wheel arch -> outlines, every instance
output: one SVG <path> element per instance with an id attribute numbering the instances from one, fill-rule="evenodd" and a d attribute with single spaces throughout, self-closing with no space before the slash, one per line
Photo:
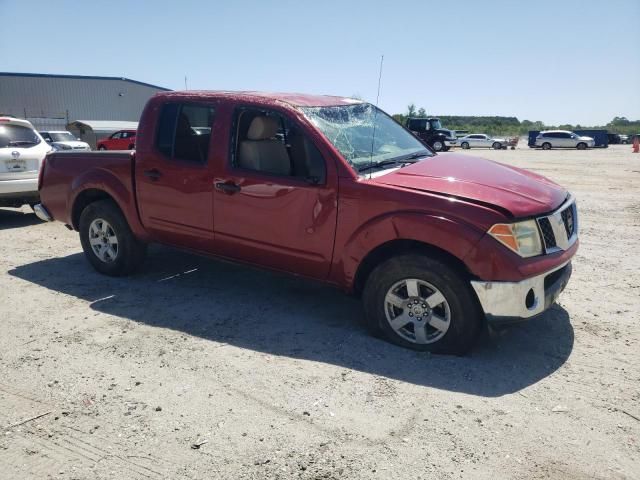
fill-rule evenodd
<path id="1" fill-rule="evenodd" d="M 72 225 L 75 230 L 78 230 L 79 226 L 80 216 L 85 208 L 90 204 L 100 200 L 111 200 L 122 213 L 122 210 L 114 197 L 105 191 L 97 188 L 88 188 L 83 190 L 75 197 L 71 211 L 71 219 Z"/>
<path id="2" fill-rule="evenodd" d="M 103 199 L 111 199 L 123 215 L 133 233 L 142 241 L 149 241 L 148 234 L 139 219 L 135 194 L 122 180 L 109 171 L 99 169 L 90 171 L 74 179 L 67 204 L 71 213 L 69 220 L 74 229 L 78 230 L 80 216 L 84 208 L 91 203 Z"/>
<path id="3" fill-rule="evenodd" d="M 361 294 L 368 278 L 373 271 L 377 266 L 395 256 L 406 254 L 421 254 L 442 261 L 466 278 L 474 278 L 474 276 L 461 259 L 444 249 L 430 243 L 418 240 L 406 239 L 395 239 L 386 242 L 378 246 L 369 252 L 362 260 L 357 269 L 353 283 L 353 292 L 357 297 Z"/>

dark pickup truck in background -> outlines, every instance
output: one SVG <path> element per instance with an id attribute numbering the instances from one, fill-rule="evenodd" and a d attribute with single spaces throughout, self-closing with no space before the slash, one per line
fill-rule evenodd
<path id="1" fill-rule="evenodd" d="M 439 156 L 382 111 L 369 104 L 338 97 L 247 92 L 172 92 L 155 95 L 146 106 L 139 125 L 135 152 L 49 153 L 40 172 L 38 216 L 45 220 L 57 220 L 78 231 L 86 257 L 96 270 L 114 276 L 131 273 L 143 263 L 147 243 L 155 242 L 317 279 L 362 297 L 367 325 L 394 343 L 414 349 L 459 354 L 470 348 L 484 323 L 528 319 L 547 309 L 566 285 L 571 273 L 571 260 L 578 247 L 578 218 L 574 198 L 562 187 L 531 172 L 465 155 Z"/>
<path id="2" fill-rule="evenodd" d="M 417 118 L 409 117 L 406 122 L 406 127 L 428 145 L 436 152 L 447 151 L 452 147 L 457 146 L 457 136 L 455 131 L 443 128 L 439 118 L 432 117 L 424 118 Z"/>

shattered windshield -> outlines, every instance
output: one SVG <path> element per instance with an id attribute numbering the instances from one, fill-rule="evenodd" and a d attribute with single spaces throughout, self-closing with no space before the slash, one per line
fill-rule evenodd
<path id="1" fill-rule="evenodd" d="M 340 152 L 347 161 L 358 171 L 372 163 L 388 165 L 393 164 L 393 160 L 399 161 L 417 155 L 428 156 L 432 155 L 421 142 L 403 128 L 385 113 L 369 103 L 361 104 L 324 107 L 313 107 L 301 108 L 307 117 Z"/>

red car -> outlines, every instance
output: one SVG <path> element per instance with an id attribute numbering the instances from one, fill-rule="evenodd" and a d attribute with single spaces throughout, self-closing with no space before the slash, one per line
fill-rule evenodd
<path id="1" fill-rule="evenodd" d="M 320 280 L 362 297 L 367 325 L 393 343 L 415 349 L 459 354 L 470 348 L 485 322 L 507 322 L 532 318 L 551 306 L 570 279 L 572 258 L 578 247 L 578 220 L 575 200 L 564 188 L 532 172 L 464 155 L 437 154 L 386 114 L 368 103 L 339 97 L 245 92 L 166 92 L 150 98 L 141 118 L 135 153 L 49 153 L 40 174 L 40 204 L 34 209 L 42 220 L 58 220 L 78 231 L 87 260 L 101 273 L 116 276 L 131 273 L 142 264 L 148 242 L 159 242 L 211 255 Z"/>
<path id="2" fill-rule="evenodd" d="M 136 130 L 122 130 L 114 133 L 110 136 L 97 142 L 97 150 L 131 150 L 135 149 Z"/>

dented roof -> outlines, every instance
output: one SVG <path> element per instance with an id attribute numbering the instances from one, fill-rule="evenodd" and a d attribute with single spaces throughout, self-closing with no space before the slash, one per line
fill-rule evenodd
<path id="1" fill-rule="evenodd" d="M 176 97 L 182 99 L 193 97 L 197 99 L 207 98 L 212 99 L 224 99 L 240 101 L 245 101 L 267 105 L 272 105 L 278 103 L 285 103 L 292 106 L 299 107 L 317 107 L 347 105 L 355 104 L 364 102 L 352 98 L 326 95 L 316 95 L 296 93 L 267 92 L 249 91 L 212 91 L 206 90 L 202 91 L 191 90 L 187 91 L 162 92 L 155 95 L 157 97 Z"/>

